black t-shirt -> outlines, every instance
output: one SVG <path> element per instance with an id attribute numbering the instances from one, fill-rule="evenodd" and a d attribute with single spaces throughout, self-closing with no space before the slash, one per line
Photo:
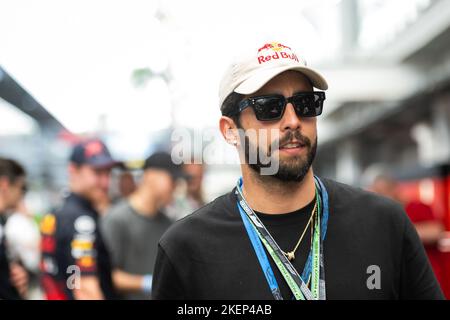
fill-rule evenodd
<path id="1" fill-rule="evenodd" d="M 2 217 L 0 217 L 0 299 L 11 300 L 17 300 L 21 299 L 20 295 L 16 289 L 12 284 L 10 278 L 10 270 L 8 258 L 7 256 L 6 241 L 4 234 L 4 221 Z"/>
<path id="2" fill-rule="evenodd" d="M 443 295 L 435 278 L 415 229 L 399 204 L 374 194 L 323 178 L 329 197 L 329 212 L 328 229 L 324 245 L 324 261 L 327 299 L 443 299 Z M 160 240 L 158 254 L 153 281 L 153 298 L 161 299 L 273 299 L 272 295 L 245 229 L 236 204 L 234 191 L 218 198 L 189 216 L 175 223 Z M 260 218 L 282 250 L 292 250 L 305 226 L 313 207 L 311 202 L 307 207 L 292 213 L 277 215 L 258 214 Z M 300 275 L 309 251 L 310 236 L 307 232 L 293 262 Z M 273 270 L 284 299 L 292 299 L 291 292 L 276 266 L 268 255 Z M 380 286 L 373 287 L 373 276 L 378 277 Z"/>
<path id="3" fill-rule="evenodd" d="M 99 227 L 98 214 L 88 201 L 79 195 L 72 193 L 66 198 L 62 207 L 53 214 L 46 214 L 41 223 L 42 259 L 41 264 L 42 274 L 42 284 L 48 299 L 73 299 L 72 290 L 77 283 L 76 276 L 97 276 L 105 299 L 112 299 L 116 298 L 112 283 L 110 257 L 102 237 L 101 231 Z"/>

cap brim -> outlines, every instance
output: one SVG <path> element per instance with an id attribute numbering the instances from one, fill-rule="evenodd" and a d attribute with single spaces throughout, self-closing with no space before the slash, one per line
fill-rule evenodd
<path id="1" fill-rule="evenodd" d="M 178 179 L 183 179 L 187 180 L 189 179 L 189 175 L 185 173 L 182 171 L 176 171 L 174 172 L 170 172 L 170 173 L 173 178 L 173 179 L 177 180 Z"/>
<path id="2" fill-rule="evenodd" d="M 314 87 L 321 90 L 327 90 L 328 86 L 327 82 L 321 74 L 314 70 L 310 68 L 302 66 L 284 66 L 273 68 L 264 69 L 257 72 L 237 86 L 234 92 L 247 95 L 254 93 L 260 89 L 273 78 L 282 73 L 290 70 L 297 71 L 305 75 L 311 82 Z"/>
<path id="3" fill-rule="evenodd" d="M 105 158 L 96 159 L 92 161 L 88 161 L 85 163 L 96 168 L 111 168 L 119 166 L 122 166 L 123 164 L 122 162 L 113 160 L 114 159 L 107 157 L 103 157 Z"/>
<path id="4" fill-rule="evenodd" d="M 188 177 L 188 175 L 181 169 L 177 170 L 179 169 L 170 168 L 157 165 L 147 166 L 146 168 L 145 164 L 142 168 L 142 170 L 151 170 L 149 169 L 164 171 L 168 173 L 174 180 L 181 179 L 187 179 Z"/>

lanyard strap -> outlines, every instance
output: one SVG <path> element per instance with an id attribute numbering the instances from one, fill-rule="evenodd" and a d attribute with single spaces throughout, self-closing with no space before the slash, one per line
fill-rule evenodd
<path id="1" fill-rule="evenodd" d="M 270 280 L 273 274 L 274 280 L 275 278 L 274 274 L 264 250 L 260 251 L 257 247 L 262 247 L 262 242 L 263 242 L 283 276 L 297 299 L 305 300 L 304 299 L 303 295 L 289 273 L 279 259 L 275 256 L 272 248 L 268 246 L 265 240 L 254 226 L 247 217 L 246 214 L 238 202 L 238 207 L 246 229 L 253 246 L 261 267 L 274 297 L 277 300 L 283 300 L 279 288 L 277 283 Z M 279 292 L 280 294 L 274 294 Z"/>
<path id="2" fill-rule="evenodd" d="M 251 224 L 247 218 L 246 220 L 245 214 L 242 210 L 242 208 L 238 205 L 239 210 L 246 229 L 257 256 L 262 269 L 270 288 L 273 295 L 276 300 L 283 300 L 279 287 L 272 269 L 268 259 L 261 242 L 256 231 Z"/>
<path id="3" fill-rule="evenodd" d="M 297 300 L 325 299 L 325 285 L 323 255 L 323 247 L 322 243 L 325 236 L 328 214 L 328 196 L 324 187 L 319 178 L 315 177 L 317 186 L 316 193 L 316 198 L 319 204 L 319 212 L 314 232 L 312 247 L 303 274 L 304 276 L 309 265 L 310 271 L 306 273 L 309 277 L 312 268 L 312 293 L 305 283 L 296 270 L 286 257 L 258 217 L 248 205 L 242 193 L 242 178 L 238 180 L 236 191 L 238 201 L 237 205 L 245 227 L 250 239 L 272 293 L 277 300 L 282 299 L 279 288 L 270 265 L 266 254 L 262 247 L 261 242 L 262 242 L 271 256 L 291 290 Z M 322 225 L 320 222 L 320 205 L 323 200 L 323 212 Z M 317 197 L 317 189 L 320 190 L 321 197 Z M 321 229 L 325 231 L 321 236 Z"/>
<path id="4" fill-rule="evenodd" d="M 323 242 L 325 239 L 327 231 L 327 225 L 329 213 L 328 200 L 328 194 L 325 187 L 322 182 L 318 177 L 315 177 L 317 185 L 318 186 L 323 204 L 322 208 L 323 212 L 321 224 L 321 248 L 320 246 L 321 254 L 321 270 L 320 268 L 321 274 L 320 279 L 324 280 L 325 278 L 324 270 L 323 265 Z M 312 264 L 312 253 L 310 250 L 302 275 L 302 279 L 308 279 L 311 274 Z M 321 290 L 319 294 L 325 293 L 325 290 Z M 324 281 L 321 281 L 320 285 L 325 285 Z M 324 295 L 323 299 L 320 300 L 326 300 Z"/>

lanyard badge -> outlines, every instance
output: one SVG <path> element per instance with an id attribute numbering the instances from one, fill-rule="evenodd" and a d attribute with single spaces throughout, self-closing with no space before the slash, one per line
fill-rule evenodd
<path id="1" fill-rule="evenodd" d="M 318 202 L 318 216 L 314 230 L 312 246 L 301 277 L 294 267 L 284 254 L 258 217 L 248 205 L 242 193 L 242 177 L 238 181 L 236 191 L 236 195 L 238 199 L 237 205 L 246 230 L 271 291 L 276 300 L 283 300 L 280 290 L 263 246 L 265 247 L 297 300 L 326 300 L 323 255 L 323 240 L 325 239 L 328 217 L 328 195 L 324 186 L 318 177 L 315 177 L 316 191 L 316 198 Z M 302 279 L 308 279 L 311 274 L 311 291 Z M 319 217 L 322 211 L 322 218 Z"/>

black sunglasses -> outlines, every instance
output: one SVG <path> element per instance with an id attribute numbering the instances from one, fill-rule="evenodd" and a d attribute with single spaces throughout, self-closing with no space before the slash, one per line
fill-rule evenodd
<path id="1" fill-rule="evenodd" d="M 259 121 L 271 121 L 278 120 L 282 118 L 288 103 L 292 104 L 298 117 L 315 117 L 321 115 L 323 108 L 323 103 L 325 99 L 325 92 L 319 91 L 312 92 L 305 92 L 297 93 L 287 99 L 282 95 L 274 94 L 247 98 L 241 101 L 238 106 L 239 107 L 238 114 L 248 107 L 252 107 L 256 116 Z"/>

